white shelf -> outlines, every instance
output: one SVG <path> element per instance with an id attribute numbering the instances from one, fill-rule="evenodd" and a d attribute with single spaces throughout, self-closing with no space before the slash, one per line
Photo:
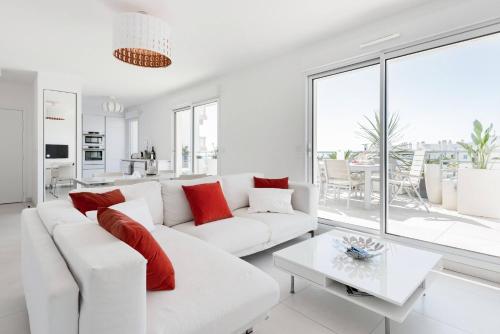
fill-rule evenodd
<path id="1" fill-rule="evenodd" d="M 395 321 L 402 323 L 411 311 L 414 305 L 420 297 L 422 297 L 425 292 L 424 287 L 419 287 L 402 306 L 395 305 L 373 296 L 352 296 L 347 294 L 345 285 L 327 278 L 326 286 L 322 289 L 330 293 L 357 305 Z"/>

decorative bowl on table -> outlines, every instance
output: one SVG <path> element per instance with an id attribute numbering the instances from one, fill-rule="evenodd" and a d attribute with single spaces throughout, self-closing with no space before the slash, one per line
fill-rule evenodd
<path id="1" fill-rule="evenodd" d="M 343 236 L 342 240 L 335 240 L 334 244 L 337 248 L 341 250 L 347 255 L 352 258 L 359 260 L 364 260 L 380 255 L 384 250 L 384 245 L 374 240 L 370 237 L 365 238 L 360 236 Z"/>

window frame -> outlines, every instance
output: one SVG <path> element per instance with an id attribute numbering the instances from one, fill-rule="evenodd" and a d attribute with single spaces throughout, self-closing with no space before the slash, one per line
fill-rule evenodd
<path id="1" fill-rule="evenodd" d="M 172 109 L 173 117 L 173 151 L 172 149 L 174 165 L 173 165 L 175 173 L 177 174 L 177 130 L 176 121 L 177 113 L 180 112 L 189 110 L 191 114 L 191 145 L 193 150 L 191 160 L 191 173 L 194 173 L 195 161 L 194 147 L 195 143 L 195 108 L 201 106 L 214 103 L 217 103 L 217 147 L 219 151 L 217 162 L 217 175 L 221 174 L 220 173 L 220 160 L 221 162 L 220 139 L 221 128 L 220 124 L 221 116 L 220 100 L 217 96 L 216 98 L 214 98 L 203 100 L 176 108 Z"/>
<path id="2" fill-rule="evenodd" d="M 386 239 L 437 252 L 443 254 L 445 260 L 465 265 L 468 269 L 473 268 L 500 272 L 500 258 L 490 255 L 396 235 L 387 233 L 388 213 L 389 206 L 388 199 L 387 172 L 388 159 L 386 126 L 387 120 L 387 60 L 448 46 L 494 34 L 500 33 L 500 18 L 440 34 L 401 45 L 341 61 L 310 70 L 305 73 L 306 85 L 306 115 L 307 122 L 306 141 L 306 178 L 309 183 L 314 183 L 314 159 L 316 155 L 316 137 L 314 132 L 316 128 L 316 121 L 314 113 L 314 80 L 325 76 L 332 75 L 380 63 L 380 103 L 381 135 L 380 157 L 381 193 L 383 199 L 380 204 L 380 224 L 379 231 L 352 225 L 334 222 L 333 225 L 379 236 Z"/>

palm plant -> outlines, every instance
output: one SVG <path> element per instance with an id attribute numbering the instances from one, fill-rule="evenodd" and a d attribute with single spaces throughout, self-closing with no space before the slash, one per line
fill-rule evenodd
<path id="1" fill-rule="evenodd" d="M 459 142 L 458 144 L 462 146 L 467 152 L 469 156 L 472 160 L 473 168 L 480 169 L 487 169 L 488 165 L 492 152 L 496 149 L 498 145 L 496 144 L 497 136 L 493 132 L 493 123 L 488 128 L 484 129 L 482 124 L 477 119 L 473 123 L 473 131 L 471 134 L 472 143 Z"/>
<path id="2" fill-rule="evenodd" d="M 407 167 L 412 163 L 408 158 L 410 151 L 406 149 L 402 144 L 393 144 L 401 140 L 404 127 L 400 127 L 400 118 L 398 113 L 394 113 L 388 118 L 387 127 L 387 138 L 389 154 L 389 158 L 400 162 Z M 374 152 L 378 157 L 380 148 L 381 134 L 381 130 L 382 130 L 380 117 L 378 112 L 374 112 L 374 118 L 372 119 L 365 115 L 366 124 L 358 123 L 361 130 L 357 134 L 368 141 L 370 146 L 369 151 Z"/>

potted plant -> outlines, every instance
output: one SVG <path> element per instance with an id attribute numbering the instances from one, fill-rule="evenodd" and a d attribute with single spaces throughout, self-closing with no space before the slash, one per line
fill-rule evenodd
<path id="1" fill-rule="evenodd" d="M 190 155 L 189 147 L 187 146 L 183 146 L 182 149 L 182 164 L 183 168 L 188 168 L 189 166 L 189 153 Z"/>
<path id="2" fill-rule="evenodd" d="M 438 159 L 432 159 L 428 158 L 424 166 L 424 174 L 426 194 L 429 201 L 434 204 L 441 204 L 442 200 L 442 184 L 441 165 L 441 161 Z"/>
<path id="3" fill-rule="evenodd" d="M 497 199 L 500 198 L 500 170 L 489 169 L 489 165 L 493 153 L 497 147 L 497 137 L 493 131 L 493 124 L 486 128 L 476 119 L 473 124 L 473 130 L 470 143 L 460 142 L 459 145 L 463 147 L 471 160 L 472 168 L 460 168 L 458 171 L 457 202 L 457 208 L 460 213 L 487 217 L 496 218 L 500 218 L 500 206 Z"/>

